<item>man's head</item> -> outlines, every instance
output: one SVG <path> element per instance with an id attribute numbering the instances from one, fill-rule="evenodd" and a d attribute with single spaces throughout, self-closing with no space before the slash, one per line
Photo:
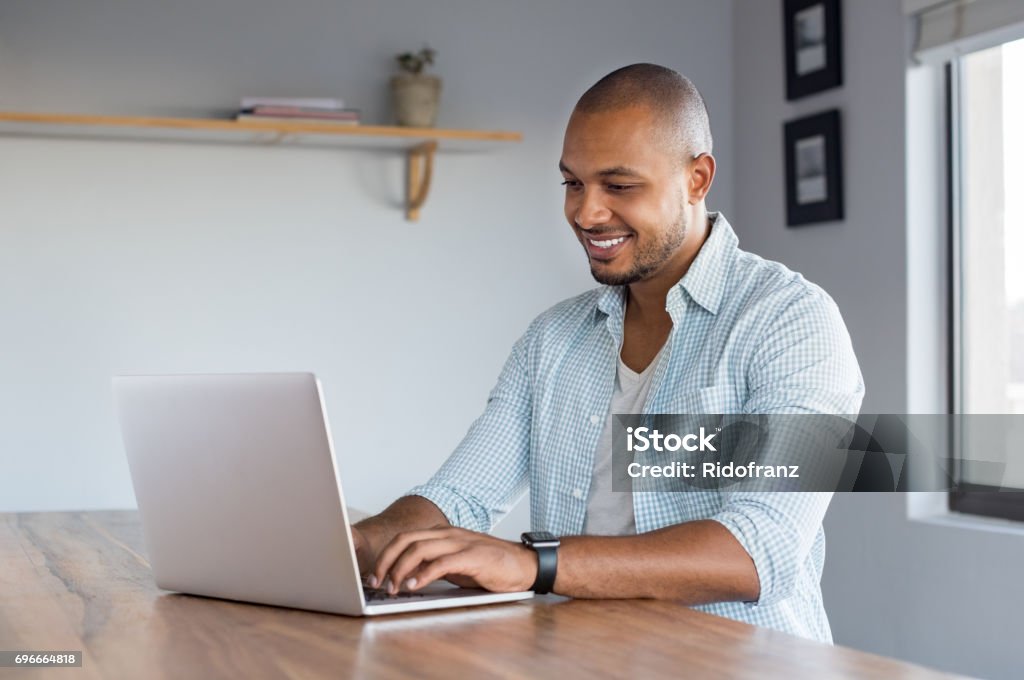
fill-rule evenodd
<path id="1" fill-rule="evenodd" d="M 703 201 L 713 179 L 715 166 L 709 122 L 704 100 L 690 81 L 673 70 L 651 64 L 637 64 L 619 69 L 601 79 L 580 98 L 569 120 L 559 165 L 566 182 L 565 215 L 587 252 L 593 276 L 601 283 L 624 286 L 660 275 L 680 275 L 699 250 L 704 234 L 703 224 L 695 233 L 688 227 L 705 214 Z"/>

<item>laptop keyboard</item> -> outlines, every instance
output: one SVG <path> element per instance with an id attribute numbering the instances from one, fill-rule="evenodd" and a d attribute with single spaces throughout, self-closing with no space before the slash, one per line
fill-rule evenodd
<path id="1" fill-rule="evenodd" d="M 370 588 L 364 585 L 364 591 L 366 602 L 391 600 L 398 601 L 404 600 L 421 599 L 425 597 L 425 594 L 416 592 L 401 591 L 394 595 L 390 594 L 384 589 L 374 588 Z"/>
<path id="2" fill-rule="evenodd" d="M 459 598 L 483 595 L 487 594 L 486 590 L 441 585 L 443 582 L 427 586 L 425 590 L 417 592 L 401 591 L 393 595 L 389 594 L 386 589 L 369 587 L 365 581 L 362 584 L 365 600 L 368 603 L 395 602 Z"/>

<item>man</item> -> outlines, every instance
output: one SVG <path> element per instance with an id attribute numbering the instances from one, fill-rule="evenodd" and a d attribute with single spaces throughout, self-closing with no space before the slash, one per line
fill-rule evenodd
<path id="1" fill-rule="evenodd" d="M 670 598 L 717 614 L 823 641 L 832 641 L 819 590 L 825 543 L 821 523 L 831 496 L 827 493 L 633 493 L 611 490 L 611 413 L 856 413 L 863 395 L 862 380 L 840 312 L 825 292 L 783 266 L 742 251 L 727 220 L 704 206 L 716 169 L 706 106 L 693 84 L 673 70 L 650 64 L 637 64 L 610 73 L 582 96 L 569 120 L 559 167 L 564 177 L 566 218 L 584 247 L 594 279 L 605 286 L 558 304 L 538 317 L 514 347 L 483 412 L 453 454 L 429 482 L 353 528 L 359 559 L 371 585 L 416 590 L 437 579 L 498 591 L 537 590 L 581 598 Z M 561 537 L 557 549 L 504 541 L 485 534 L 529 487 L 532 527 Z"/>

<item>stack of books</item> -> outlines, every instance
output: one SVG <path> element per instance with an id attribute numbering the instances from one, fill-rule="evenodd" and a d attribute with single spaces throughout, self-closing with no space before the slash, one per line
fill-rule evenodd
<path id="1" fill-rule="evenodd" d="M 345 108 L 342 100 L 333 98 L 288 98 L 266 97 L 246 97 L 242 99 L 240 109 L 234 120 L 241 122 L 259 121 L 331 123 L 342 125 L 359 125 L 359 110 Z"/>

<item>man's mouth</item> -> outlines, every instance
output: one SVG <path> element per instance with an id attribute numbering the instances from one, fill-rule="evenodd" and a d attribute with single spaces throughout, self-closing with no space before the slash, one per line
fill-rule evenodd
<path id="1" fill-rule="evenodd" d="M 629 235 L 621 235 L 608 237 L 596 238 L 585 235 L 583 237 L 584 244 L 590 258 L 596 260 L 609 260 L 616 256 L 627 244 L 633 236 Z"/>

